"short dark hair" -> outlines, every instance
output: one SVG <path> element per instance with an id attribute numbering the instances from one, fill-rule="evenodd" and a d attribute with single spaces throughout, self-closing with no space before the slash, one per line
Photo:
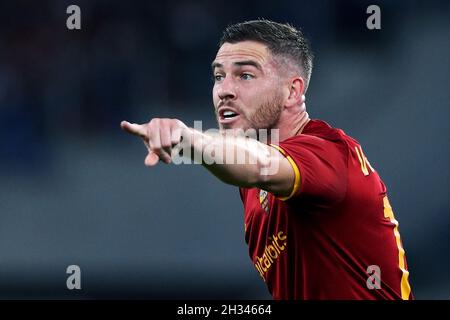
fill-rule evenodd
<path id="1" fill-rule="evenodd" d="M 307 89 L 311 75 L 313 66 L 313 54 L 309 42 L 305 37 L 301 30 L 287 23 L 283 24 L 264 19 L 259 19 L 230 25 L 226 28 L 220 40 L 219 47 L 226 43 L 234 43 L 251 40 L 265 44 L 274 56 L 279 56 L 290 59 L 299 66 L 305 79 L 305 91 Z"/>

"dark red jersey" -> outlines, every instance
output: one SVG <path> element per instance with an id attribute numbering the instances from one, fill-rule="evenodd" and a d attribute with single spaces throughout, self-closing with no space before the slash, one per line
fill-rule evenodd
<path id="1" fill-rule="evenodd" d="M 386 187 L 375 170 L 369 164 L 359 143 L 339 129 L 333 128 L 323 121 L 311 119 L 301 134 L 287 139 L 275 146 L 290 161 L 295 173 L 295 180 L 291 196 L 282 199 L 258 188 L 240 189 L 245 211 L 245 238 L 249 248 L 249 254 L 257 270 L 265 282 L 274 299 L 412 299 L 406 260 L 396 220 L 388 200 Z"/>

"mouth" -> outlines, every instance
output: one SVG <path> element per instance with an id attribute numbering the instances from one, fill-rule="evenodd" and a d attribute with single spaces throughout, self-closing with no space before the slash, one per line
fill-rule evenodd
<path id="1" fill-rule="evenodd" d="M 229 107 L 221 107 L 218 109 L 219 121 L 221 124 L 230 123 L 235 121 L 239 118 L 240 114 L 234 109 Z"/>

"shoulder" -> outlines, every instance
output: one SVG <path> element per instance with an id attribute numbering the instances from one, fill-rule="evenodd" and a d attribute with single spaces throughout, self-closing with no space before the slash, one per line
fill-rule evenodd
<path id="1" fill-rule="evenodd" d="M 329 141 L 338 141 L 344 139 L 348 137 L 342 129 L 336 128 L 333 127 L 326 122 L 322 120 L 315 119 L 311 119 L 305 127 L 300 135 L 294 136 L 285 140 L 286 141 L 298 139 L 315 139 Z"/>
<path id="2" fill-rule="evenodd" d="M 338 144 L 343 141 L 345 135 L 342 130 L 333 128 L 325 122 L 320 120 L 310 120 L 301 134 L 297 135 L 281 141 L 279 145 L 284 149 L 287 148 L 291 150 L 294 149 L 306 149 L 314 151 L 325 151 L 333 147 L 334 144 Z"/>
<path id="3" fill-rule="evenodd" d="M 309 122 L 301 134 L 291 137 L 280 142 L 280 147 L 287 147 L 288 149 L 305 148 L 314 151 L 319 152 L 323 151 L 328 153 L 334 151 L 343 152 L 348 148 L 349 144 L 356 143 L 358 142 L 348 135 L 341 129 L 332 127 L 327 122 L 320 120 L 314 119 L 309 121 Z"/>

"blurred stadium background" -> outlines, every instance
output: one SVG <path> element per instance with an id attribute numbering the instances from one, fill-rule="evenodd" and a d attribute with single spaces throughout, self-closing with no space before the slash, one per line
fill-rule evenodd
<path id="1" fill-rule="evenodd" d="M 358 139 L 364 147 L 367 156 L 388 186 L 409 262 L 413 291 L 418 299 L 450 299 L 449 132 L 450 82 L 450 6 L 448 1 L 244 1 L 130 1 L 78 0 L 74 1 L 2 1 L 0 5 L 0 298 L 189 298 L 269 299 L 269 295 L 248 257 L 243 232 L 243 211 L 237 189 L 220 183 L 199 166 L 158 166 L 149 170 L 143 164 L 145 150 L 141 142 L 121 132 L 119 125 L 121 119 L 142 122 L 154 117 L 177 117 L 192 125 L 194 120 L 204 120 L 204 129 L 215 127 L 211 95 L 210 63 L 214 57 L 221 32 L 228 23 L 263 17 L 300 26 L 310 38 L 316 57 L 307 103 L 310 115 L 327 121 Z M 82 31 L 69 31 L 66 27 L 66 9 L 71 3 L 81 6 Z M 381 6 L 382 30 L 371 31 L 366 28 L 366 9 L 371 3 Z M 78 264 L 82 272 L 82 291 L 66 289 L 66 266 Z"/>

